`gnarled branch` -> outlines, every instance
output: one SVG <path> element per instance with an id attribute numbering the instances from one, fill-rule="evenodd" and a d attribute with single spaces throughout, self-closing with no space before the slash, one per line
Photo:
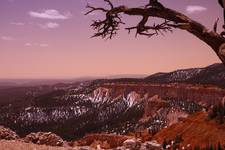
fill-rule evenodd
<path id="1" fill-rule="evenodd" d="M 172 26 L 168 23 L 171 21 L 165 20 L 166 21 L 160 24 L 153 24 L 153 26 L 146 26 L 144 22 L 146 18 L 143 18 L 143 19 L 138 25 L 134 27 L 130 27 L 126 28 L 130 34 L 131 30 L 136 29 L 136 37 L 139 33 L 139 35 L 144 35 L 150 37 L 152 37 L 154 35 L 159 35 L 159 33 L 162 35 L 164 35 L 163 32 L 167 32 L 168 31 L 172 32 Z M 149 33 L 149 30 L 153 31 Z"/>
<path id="2" fill-rule="evenodd" d="M 225 59 L 224 48 L 225 38 L 216 32 L 217 21 L 214 26 L 214 31 L 210 31 L 203 25 L 195 21 L 183 14 L 174 10 L 167 8 L 156 0 L 150 0 L 148 4 L 144 6 L 146 7 L 129 8 L 125 6 L 117 6 L 116 8 L 110 0 L 104 0 L 110 7 L 109 9 L 92 7 L 93 6 L 88 6 L 89 10 L 87 14 L 91 13 L 94 11 L 102 11 L 105 15 L 105 20 L 95 20 L 91 25 L 96 32 L 93 37 L 111 38 L 115 35 L 120 28 L 120 24 L 124 24 L 120 15 L 125 14 L 131 16 L 143 16 L 139 23 L 135 26 L 126 28 L 129 32 L 132 30 L 136 30 L 136 35 L 144 35 L 150 37 L 154 35 L 159 35 L 159 33 L 163 34 L 165 32 L 172 32 L 173 29 L 177 28 L 185 30 L 194 35 L 207 44 L 211 47 L 223 63 L 225 66 Z M 166 21 L 160 24 L 153 23 L 153 25 L 146 25 L 150 19 L 154 19 L 154 17 L 160 18 Z"/>

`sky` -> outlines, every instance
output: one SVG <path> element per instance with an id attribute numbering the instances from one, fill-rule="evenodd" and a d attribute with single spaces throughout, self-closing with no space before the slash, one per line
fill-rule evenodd
<path id="1" fill-rule="evenodd" d="M 133 26 L 137 24 L 140 18 L 136 17 L 122 16 L 127 25 L 122 26 L 117 36 L 111 40 L 106 40 L 99 38 L 90 38 L 94 32 L 90 26 L 92 20 L 103 17 L 101 13 L 96 13 L 86 16 L 84 14 L 87 10 L 85 7 L 88 3 L 95 6 L 105 6 L 104 0 L 0 0 L 0 13 L 1 17 L 0 22 L 0 78 L 18 78 L 69 78 L 116 75 L 127 74 L 149 75 L 158 72 L 166 72 L 178 69 L 197 67 L 203 67 L 220 61 L 208 45 L 198 39 L 185 31 L 176 30 L 163 36 L 158 36 L 150 38 L 139 36 L 136 39 L 134 34 L 129 34 L 123 28 Z M 215 0 L 160 0 L 164 5 L 181 12 L 205 25 L 211 30 L 217 17 L 221 18 L 219 26 L 222 27 L 222 10 Z M 123 4 L 132 7 L 138 7 L 146 4 L 149 0 L 112 0 L 115 5 Z"/>

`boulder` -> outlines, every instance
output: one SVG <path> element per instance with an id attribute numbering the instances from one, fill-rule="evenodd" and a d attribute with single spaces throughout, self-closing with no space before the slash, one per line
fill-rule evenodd
<path id="1" fill-rule="evenodd" d="M 90 146 L 96 148 L 97 148 L 97 145 L 99 145 L 104 149 L 113 149 L 122 146 L 124 141 L 132 137 L 128 136 L 119 135 L 111 134 L 106 134 L 102 133 L 100 134 L 89 134 L 85 136 L 77 141 L 75 141 L 72 143 L 69 144 L 72 146 Z"/>
<path id="2" fill-rule="evenodd" d="M 141 147 L 141 141 L 138 139 L 128 139 L 123 142 L 123 146 L 127 149 L 132 150 L 139 150 Z"/>
<path id="3" fill-rule="evenodd" d="M 19 137 L 15 132 L 8 128 L 6 128 L 2 126 L 0 126 L 0 139 L 10 140 L 14 140 L 19 138 Z"/>
<path id="4" fill-rule="evenodd" d="M 95 150 L 97 149 L 87 146 L 76 146 L 71 149 L 72 150 Z M 69 148 L 68 150 L 70 150 Z"/>
<path id="5" fill-rule="evenodd" d="M 145 149 L 150 150 L 161 150 L 162 149 L 160 144 L 158 143 L 156 142 L 158 141 L 148 141 L 143 144 L 145 147 Z"/>
<path id="6" fill-rule="evenodd" d="M 29 143 L 30 142 L 37 144 L 43 145 L 56 146 L 63 146 L 64 142 L 62 138 L 55 134 L 50 132 L 38 132 L 36 133 L 32 133 L 28 135 L 24 138 L 24 141 Z"/>

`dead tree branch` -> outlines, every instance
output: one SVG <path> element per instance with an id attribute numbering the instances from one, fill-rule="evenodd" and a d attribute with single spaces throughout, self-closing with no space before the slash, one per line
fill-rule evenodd
<path id="1" fill-rule="evenodd" d="M 118 30 L 120 29 L 120 25 L 124 23 L 121 16 L 123 14 L 131 16 L 143 16 L 139 23 L 135 26 L 126 28 L 130 34 L 131 30 L 136 30 L 136 35 L 144 35 L 148 37 L 152 37 L 152 36 L 161 34 L 164 35 L 167 31 L 172 32 L 172 30 L 176 28 L 180 29 L 185 30 L 194 35 L 201 40 L 210 46 L 214 51 L 223 63 L 225 66 L 225 49 L 223 49 L 225 41 L 225 38 L 216 32 L 217 21 L 214 26 L 214 30 L 210 31 L 203 25 L 195 21 L 183 14 L 174 10 L 167 8 L 156 0 L 150 0 L 149 3 L 145 7 L 129 8 L 125 6 L 114 6 L 110 0 L 103 0 L 108 4 L 110 8 L 109 9 L 94 7 L 88 5 L 87 8 L 90 9 L 86 14 L 86 15 L 91 13 L 95 11 L 102 11 L 105 15 L 105 20 L 95 20 L 91 25 L 92 28 L 97 31 L 92 37 L 98 37 L 107 38 L 111 39 L 114 35 L 116 35 Z M 153 25 L 149 25 L 147 24 L 150 19 L 154 19 L 154 17 L 159 18 L 164 20 L 164 22 L 160 24 L 153 23 Z"/>

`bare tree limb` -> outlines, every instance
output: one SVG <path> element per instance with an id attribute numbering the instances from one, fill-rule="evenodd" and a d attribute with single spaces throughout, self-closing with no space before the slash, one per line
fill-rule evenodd
<path id="1" fill-rule="evenodd" d="M 217 32 L 217 28 L 219 19 L 218 17 L 214 24 L 213 29 L 214 32 Z"/>
<path id="2" fill-rule="evenodd" d="M 183 14 L 174 10 L 167 8 L 156 0 L 150 0 L 149 3 L 145 7 L 129 8 L 125 6 L 117 6 L 116 8 L 110 0 L 104 0 L 110 7 L 110 9 L 101 8 L 97 8 L 89 6 L 88 7 L 89 10 L 87 14 L 91 13 L 95 11 L 102 11 L 105 15 L 105 20 L 95 20 L 91 25 L 93 29 L 97 31 L 93 37 L 98 37 L 107 38 L 111 39 L 114 35 L 116 35 L 118 30 L 120 29 L 120 25 L 125 23 L 123 23 L 121 15 L 124 14 L 131 16 L 142 16 L 142 18 L 136 26 L 132 27 L 127 27 L 128 33 L 132 30 L 136 30 L 136 35 L 144 35 L 148 37 L 153 37 L 151 36 L 162 34 L 163 36 L 165 32 L 172 32 L 173 29 L 177 28 L 183 30 L 185 30 L 194 35 L 201 40 L 210 46 L 214 51 L 223 63 L 225 66 L 225 48 L 224 44 L 225 42 L 225 38 L 216 32 L 217 28 L 217 20 L 214 26 L 214 31 L 210 31 L 203 25 L 195 21 Z M 163 19 L 164 21 L 163 23 L 159 24 L 154 23 L 153 25 L 146 25 L 150 19 L 154 19 L 154 17 Z"/>
<path id="3" fill-rule="evenodd" d="M 145 19 L 146 19 L 148 18 L 143 18 L 143 19 L 138 25 L 134 27 L 130 27 L 126 28 L 130 34 L 131 30 L 136 29 L 136 37 L 139 33 L 139 35 L 144 35 L 148 37 L 152 37 L 154 35 L 159 35 L 159 33 L 162 35 L 164 35 L 163 32 L 167 32 L 168 31 L 172 32 L 172 28 L 170 24 L 168 23 L 171 21 L 165 20 L 166 21 L 160 24 L 153 24 L 153 26 L 146 26 L 145 23 Z M 149 30 L 153 31 L 149 33 Z"/>

